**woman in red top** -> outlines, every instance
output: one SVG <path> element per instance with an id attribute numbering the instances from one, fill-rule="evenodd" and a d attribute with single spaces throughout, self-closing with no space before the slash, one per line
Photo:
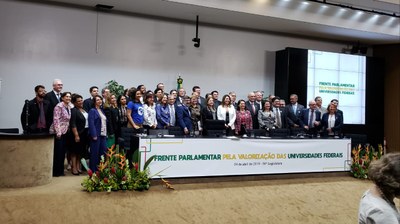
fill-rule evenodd
<path id="1" fill-rule="evenodd" d="M 247 133 L 253 129 L 252 122 L 252 117 L 250 111 L 247 110 L 245 105 L 245 101 L 243 100 L 239 100 L 236 114 L 235 129 L 235 134 L 238 135 L 247 135 Z"/>

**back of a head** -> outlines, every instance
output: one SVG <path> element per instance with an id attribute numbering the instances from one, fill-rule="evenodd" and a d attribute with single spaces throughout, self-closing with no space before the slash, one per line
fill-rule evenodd
<path id="1" fill-rule="evenodd" d="M 371 180 L 386 194 L 390 194 L 394 196 L 400 196 L 400 153 L 389 153 L 384 155 L 378 160 L 372 162 L 369 168 L 368 175 Z"/>

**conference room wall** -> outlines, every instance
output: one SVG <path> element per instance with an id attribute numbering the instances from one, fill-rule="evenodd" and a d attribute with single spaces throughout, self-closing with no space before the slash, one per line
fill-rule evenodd
<path id="1" fill-rule="evenodd" d="M 246 98 L 248 92 L 254 90 L 263 90 L 267 95 L 274 92 L 275 62 L 275 51 L 291 47 L 338 52 L 345 46 L 338 42 L 330 42 L 311 39 L 216 26 L 200 26 L 199 33 L 201 40 L 201 48 L 194 48 L 191 40 L 195 34 L 195 25 L 191 23 L 121 14 L 100 12 L 98 18 L 98 41 L 96 46 L 96 11 L 55 5 L 40 4 L 28 2 L 0 1 L 0 103 L 3 107 L 0 111 L 0 127 L 21 127 L 19 117 L 25 99 L 32 99 L 34 95 L 33 87 L 42 83 L 49 92 L 52 88 L 51 84 L 54 78 L 61 78 L 64 84 L 64 90 L 79 93 L 85 98 L 89 96 L 89 86 L 96 85 L 102 88 L 107 81 L 114 79 L 127 88 L 141 84 L 153 90 L 158 82 L 164 82 L 167 90 L 176 88 L 176 80 L 180 74 L 184 81 L 183 85 L 190 94 L 192 85 L 199 85 L 202 89 L 202 95 L 213 90 L 219 90 L 220 96 L 233 90 L 237 92 L 238 99 Z"/>

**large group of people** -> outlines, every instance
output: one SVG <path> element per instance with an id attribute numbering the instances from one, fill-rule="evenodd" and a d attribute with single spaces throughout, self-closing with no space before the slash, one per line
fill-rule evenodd
<path id="1" fill-rule="evenodd" d="M 299 129 L 311 135 L 337 136 L 341 131 L 343 124 L 343 111 L 338 109 L 338 99 L 332 99 L 325 109 L 322 105 L 322 98 L 318 96 L 308 102 L 308 109 L 299 103 L 297 94 L 291 94 L 287 106 L 285 100 L 273 95 L 264 98 L 262 91 L 253 91 L 248 93 L 247 100 L 241 99 L 236 102 L 236 93 L 232 91 L 224 95 L 219 101 L 219 92 L 215 90 L 202 97 L 200 86 L 194 86 L 189 97 L 183 87 L 166 93 L 163 83 L 158 84 L 154 92 L 146 89 L 144 85 L 127 89 L 124 94 L 119 96 L 104 87 L 99 95 L 99 87 L 93 86 L 89 89 L 90 97 L 84 100 L 80 94 L 63 91 L 63 82 L 56 78 L 53 82 L 53 90 L 47 93 L 43 85 L 37 85 L 34 89 L 36 96 L 31 101 L 26 100 L 21 115 L 21 123 L 25 133 L 50 133 L 55 135 L 53 166 L 53 177 L 64 176 L 64 165 L 66 154 L 71 168 L 71 173 L 78 176 L 81 172 L 80 158 L 90 159 L 90 169 L 95 172 L 100 161 L 100 157 L 106 153 L 107 148 L 117 143 L 122 128 L 132 128 L 134 133 L 145 133 L 151 130 L 177 128 L 185 135 L 208 135 L 207 123 L 213 120 L 219 120 L 225 124 L 225 136 L 243 136 L 255 129 L 264 129 L 267 133 L 275 129 Z M 371 164 L 369 175 L 374 184 L 372 188 L 366 192 L 361 199 L 359 213 L 359 223 L 398 223 L 400 216 L 395 206 L 393 199 L 400 196 L 400 171 L 399 167 L 400 153 L 384 155 L 382 159 Z"/>
<path id="2" fill-rule="evenodd" d="M 179 129 L 183 135 L 208 135 L 207 122 L 218 120 L 225 123 L 225 128 L 224 132 L 226 136 L 240 136 L 247 135 L 255 129 L 265 129 L 267 134 L 275 129 L 281 129 L 298 128 L 309 134 L 318 135 L 335 136 L 339 134 L 343 123 L 343 112 L 338 109 L 338 101 L 334 98 L 325 109 L 322 105 L 322 98 L 318 96 L 309 102 L 308 109 L 298 103 L 298 96 L 294 94 L 290 95 L 290 102 L 287 106 L 284 99 L 277 96 L 269 96 L 264 98 L 262 91 L 253 91 L 249 92 L 246 100 L 242 99 L 236 101 L 236 93 L 232 91 L 226 94 L 219 101 L 219 93 L 216 89 L 202 97 L 200 86 L 193 86 L 191 94 L 187 94 L 186 90 L 182 88 L 165 91 L 163 83 L 158 83 L 154 91 L 148 90 L 142 85 L 125 90 L 124 94 L 118 96 L 107 88 L 100 89 L 95 86 L 89 88 L 90 97 L 84 100 L 82 96 L 77 93 L 63 92 L 63 82 L 57 78 L 53 82 L 53 89 L 47 93 L 44 86 L 38 84 L 35 88 L 36 97 L 24 105 L 21 115 L 21 124 L 26 133 L 55 133 L 55 147 L 53 176 L 64 176 L 63 168 L 66 151 L 72 174 L 79 175 L 80 171 L 80 158 L 90 158 L 90 168 L 95 171 L 100 160 L 100 156 L 104 154 L 107 148 L 117 143 L 123 127 L 132 128 L 134 133 L 147 133 L 154 129 Z"/>

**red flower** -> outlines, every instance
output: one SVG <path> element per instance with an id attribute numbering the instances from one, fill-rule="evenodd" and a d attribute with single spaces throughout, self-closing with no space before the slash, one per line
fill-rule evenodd
<path id="1" fill-rule="evenodd" d="M 93 173 L 94 172 L 90 169 L 86 172 L 88 172 L 89 177 L 92 177 Z"/>
<path id="2" fill-rule="evenodd" d="M 359 161 L 359 164 L 362 164 L 363 162 L 363 160 L 361 158 Z"/>
<path id="3" fill-rule="evenodd" d="M 355 169 L 356 173 L 358 171 L 358 167 L 355 167 L 354 171 Z"/>
<path id="4" fill-rule="evenodd" d="M 134 166 L 135 170 L 138 171 L 139 167 L 138 168 L 138 163 L 135 163 Z"/>
<path id="5" fill-rule="evenodd" d="M 97 171 L 95 172 L 97 177 L 101 176 L 100 175 L 99 171 Z"/>
<path id="6" fill-rule="evenodd" d="M 126 181 L 127 177 L 125 176 L 123 176 L 122 179 L 122 181 Z"/>
<path id="7" fill-rule="evenodd" d="M 108 178 L 106 177 L 103 179 L 104 183 L 108 183 Z"/>
<path id="8" fill-rule="evenodd" d="M 116 171 L 115 167 L 111 167 L 111 173 L 115 174 L 116 172 Z"/>

